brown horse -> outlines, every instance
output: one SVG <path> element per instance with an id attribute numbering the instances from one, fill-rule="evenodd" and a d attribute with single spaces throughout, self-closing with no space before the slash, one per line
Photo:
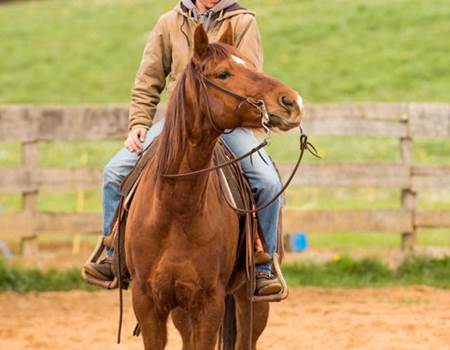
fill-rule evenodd
<path id="1" fill-rule="evenodd" d="M 207 77 L 217 85 L 242 96 L 263 100 L 269 112 L 271 126 L 285 130 L 299 125 L 303 113 L 297 92 L 259 72 L 232 46 L 233 38 L 231 25 L 217 43 L 209 44 L 205 31 L 200 25 L 195 32 L 193 58 L 186 68 L 168 105 L 165 124 L 155 156 L 148 164 L 129 212 L 126 230 L 126 249 L 127 263 L 133 282 L 132 294 L 134 311 L 141 329 L 146 350 L 164 349 L 167 341 L 166 323 L 170 314 L 183 339 L 183 349 L 212 350 L 216 346 L 221 325 L 226 328 L 228 323 L 223 322 L 226 306 L 225 300 L 230 291 L 230 281 L 236 262 L 239 231 L 239 224 L 237 214 L 224 203 L 216 171 L 179 179 L 166 178 L 163 174 L 184 173 L 211 167 L 213 150 L 223 130 L 241 127 L 262 128 L 261 112 L 250 103 L 243 103 L 234 96 L 201 83 L 201 76 Z M 266 326 L 269 310 L 268 303 L 255 303 L 253 311 L 253 330 L 249 329 L 250 305 L 243 278 L 241 286 L 233 291 L 236 310 L 236 327 L 231 332 L 236 339 L 222 339 L 223 349 L 249 349 L 248 339 L 252 339 L 251 349 L 256 349 L 256 341 Z"/>

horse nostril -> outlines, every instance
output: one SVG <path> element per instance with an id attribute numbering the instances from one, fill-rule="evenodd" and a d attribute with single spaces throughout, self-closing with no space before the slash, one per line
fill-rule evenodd
<path id="1" fill-rule="evenodd" d="M 284 107 L 289 110 L 292 110 L 294 106 L 294 101 L 290 99 L 287 95 L 281 95 L 280 98 L 280 104 Z"/>

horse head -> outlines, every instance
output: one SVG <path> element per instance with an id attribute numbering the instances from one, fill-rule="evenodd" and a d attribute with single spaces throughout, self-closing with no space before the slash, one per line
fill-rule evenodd
<path id="1" fill-rule="evenodd" d="M 204 90 L 204 97 L 200 107 L 204 114 L 208 115 L 211 122 L 216 129 L 230 129 L 238 127 L 257 128 L 265 127 L 276 128 L 285 131 L 299 126 L 304 113 L 303 99 L 297 92 L 280 82 L 258 71 L 255 66 L 234 47 L 233 31 L 230 24 L 217 43 L 209 43 L 208 36 L 201 25 L 196 28 L 194 39 L 194 53 L 191 63 Z"/>

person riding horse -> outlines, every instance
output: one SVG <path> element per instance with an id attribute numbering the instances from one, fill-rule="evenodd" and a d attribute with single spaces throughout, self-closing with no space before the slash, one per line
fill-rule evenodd
<path id="1" fill-rule="evenodd" d="M 260 35 L 254 14 L 233 0 L 182 0 L 174 9 L 161 16 L 150 36 L 145 48 L 132 93 L 129 122 L 129 133 L 125 143 L 125 147 L 116 154 L 104 169 L 103 202 L 104 225 L 103 232 L 105 236 L 110 234 L 115 212 L 121 197 L 119 188 L 123 178 L 128 175 L 137 162 L 139 155 L 162 132 L 164 120 L 153 124 L 160 95 L 166 86 L 167 78 L 167 93 L 171 95 L 181 74 L 192 56 L 194 32 L 198 24 L 202 24 L 209 37 L 213 40 L 218 38 L 230 23 L 233 29 L 236 47 L 258 71 L 262 72 L 263 61 Z M 281 190 L 281 184 L 276 169 L 267 153 L 263 148 L 260 152 L 261 157 L 246 158 L 241 161 L 241 166 L 251 185 L 257 207 L 265 204 Z M 277 233 L 282 200 L 279 198 L 270 205 L 257 213 L 261 231 L 267 253 L 272 257 L 277 249 Z M 222 140 L 238 158 L 260 143 L 250 129 L 238 128 L 221 136 Z M 272 274 L 272 262 L 256 265 L 256 295 L 269 295 L 279 293 L 282 287 L 278 278 Z M 86 272 L 104 280 L 112 280 L 114 277 L 111 266 L 111 257 L 114 252 L 108 251 L 108 258 L 99 263 L 90 263 L 84 267 Z"/>

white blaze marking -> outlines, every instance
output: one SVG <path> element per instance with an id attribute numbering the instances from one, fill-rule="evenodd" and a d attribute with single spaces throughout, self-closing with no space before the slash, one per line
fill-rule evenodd
<path id="1" fill-rule="evenodd" d="M 231 55 L 233 61 L 234 61 L 239 64 L 244 65 L 247 63 L 242 59 L 241 58 L 234 55 Z"/>
<path id="2" fill-rule="evenodd" d="M 303 107 L 303 105 L 304 103 L 302 98 L 299 94 L 296 101 L 300 109 L 304 108 Z"/>

